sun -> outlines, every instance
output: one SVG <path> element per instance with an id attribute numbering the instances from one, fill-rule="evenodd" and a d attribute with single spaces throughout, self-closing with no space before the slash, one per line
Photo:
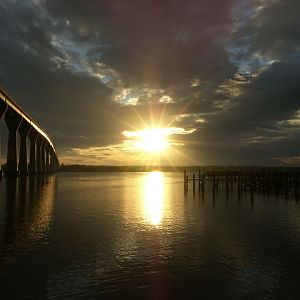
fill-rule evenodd
<path id="1" fill-rule="evenodd" d="M 136 147 L 148 152 L 158 153 L 163 151 L 167 148 L 169 144 L 167 139 L 166 134 L 164 129 L 156 128 L 153 128 L 149 129 L 145 129 L 138 132 L 138 138 L 139 138 L 136 143 Z"/>
<path id="2" fill-rule="evenodd" d="M 133 147 L 136 149 L 151 153 L 160 153 L 167 149 L 169 147 L 170 143 L 168 140 L 167 135 L 168 137 L 168 131 L 164 128 L 147 128 L 142 130 L 136 131 L 126 131 L 122 134 L 131 139 L 133 139 Z"/>

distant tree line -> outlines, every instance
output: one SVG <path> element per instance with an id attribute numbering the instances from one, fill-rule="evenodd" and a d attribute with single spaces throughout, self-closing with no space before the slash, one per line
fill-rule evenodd
<path id="1" fill-rule="evenodd" d="M 81 165 L 77 164 L 71 165 L 66 165 L 62 164 L 60 170 L 62 172 L 148 172 L 152 171 L 173 172 L 182 172 L 185 170 L 189 172 L 201 170 L 212 171 L 250 171 L 250 170 L 259 172 L 264 171 L 293 171 L 300 172 L 300 167 L 295 167 L 259 166 L 139 166 L 141 165 L 133 166 L 120 166 L 98 165 Z"/>

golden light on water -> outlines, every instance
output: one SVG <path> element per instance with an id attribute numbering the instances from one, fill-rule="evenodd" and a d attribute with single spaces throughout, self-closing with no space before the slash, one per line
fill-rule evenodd
<path id="1" fill-rule="evenodd" d="M 161 223 L 163 215 L 164 193 L 164 178 L 163 173 L 159 172 L 150 172 L 145 178 L 143 189 L 144 195 L 144 212 L 147 219 L 151 225 L 158 225 Z"/>

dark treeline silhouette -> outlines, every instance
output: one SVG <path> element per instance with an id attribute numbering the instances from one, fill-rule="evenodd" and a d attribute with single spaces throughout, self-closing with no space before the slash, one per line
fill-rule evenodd
<path id="1" fill-rule="evenodd" d="M 253 171 L 257 172 L 264 171 L 272 171 L 279 172 L 277 171 L 294 172 L 300 172 L 300 167 L 275 167 L 253 166 L 121 166 L 99 165 L 81 165 L 77 164 L 73 165 L 63 165 L 62 163 L 60 171 L 63 172 L 147 172 L 152 171 L 175 172 L 181 172 L 185 170 L 189 172 L 199 170 L 199 169 L 209 171 L 207 172 L 214 171 L 218 172 L 227 171 Z"/>

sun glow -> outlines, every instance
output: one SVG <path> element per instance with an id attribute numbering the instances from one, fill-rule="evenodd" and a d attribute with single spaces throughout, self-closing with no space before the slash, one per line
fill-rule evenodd
<path id="1" fill-rule="evenodd" d="M 149 127 L 145 123 L 145 127 L 138 129 L 131 125 L 133 130 L 126 130 L 121 133 L 124 137 L 122 150 L 124 154 L 130 157 L 132 163 L 138 164 L 142 164 L 146 166 L 176 165 L 176 161 L 180 160 L 183 157 L 189 161 L 191 157 L 187 157 L 182 153 L 181 148 L 185 145 L 184 140 L 184 135 L 189 135 L 197 130 L 193 128 L 187 129 L 180 127 L 167 127 L 153 126 Z"/>
<path id="2" fill-rule="evenodd" d="M 146 129 L 139 132 L 140 139 L 136 144 L 137 147 L 146 151 L 151 152 L 161 152 L 167 148 L 168 147 L 168 143 L 167 139 L 166 134 L 163 129 Z"/>
<path id="3" fill-rule="evenodd" d="M 149 128 L 147 129 L 146 129 L 134 132 L 126 131 L 123 133 L 126 137 L 135 139 L 134 140 L 134 146 L 136 149 L 140 149 L 145 151 L 147 152 L 158 153 L 162 152 L 167 149 L 170 143 L 169 143 L 167 138 L 168 134 L 168 132 L 167 128 Z"/>

